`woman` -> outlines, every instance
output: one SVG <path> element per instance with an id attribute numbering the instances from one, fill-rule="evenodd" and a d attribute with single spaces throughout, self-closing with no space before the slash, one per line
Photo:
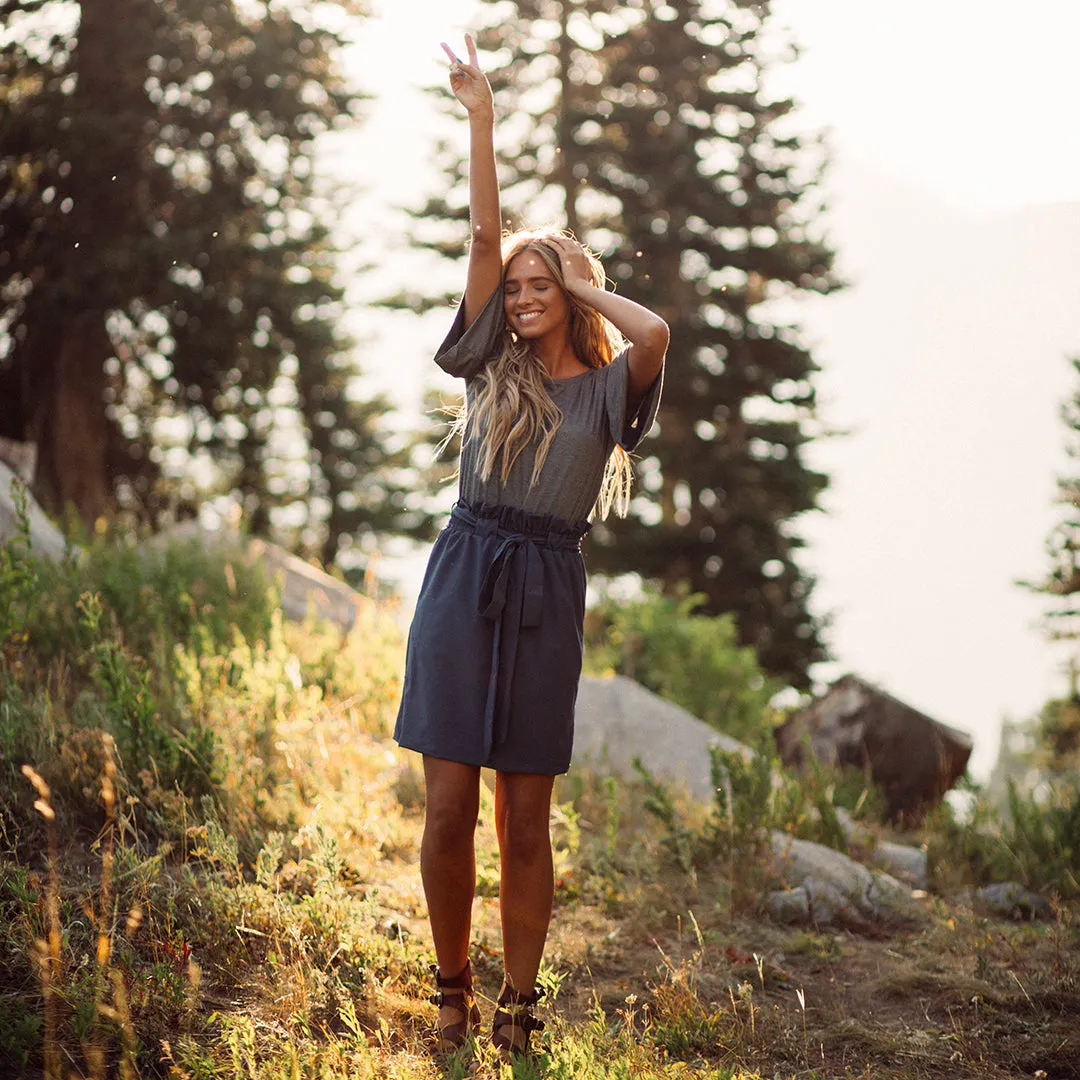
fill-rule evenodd
<path id="1" fill-rule="evenodd" d="M 581 668 L 585 578 L 579 545 L 594 507 L 627 509 L 630 472 L 628 455 L 649 427 L 658 403 L 669 328 L 647 309 L 605 290 L 601 264 L 565 233 L 511 234 L 503 248 L 493 140 L 494 99 L 467 36 L 468 63 L 451 56 L 450 86 L 470 118 L 470 247 L 466 291 L 450 332 L 435 357 L 442 368 L 466 382 L 459 501 L 434 547 L 410 632 L 403 695 L 395 735 L 400 745 L 423 753 L 427 806 L 420 864 L 437 958 L 439 1050 L 461 1046 L 479 1024 L 468 957 L 475 878 L 474 833 L 478 815 L 480 766 L 496 769 L 495 815 L 500 854 L 500 899 L 505 975 L 490 1040 L 502 1057 L 526 1051 L 530 1031 L 541 1026 L 530 1012 L 553 904 L 553 865 L 548 825 L 554 777 L 570 766 L 575 698 Z"/>

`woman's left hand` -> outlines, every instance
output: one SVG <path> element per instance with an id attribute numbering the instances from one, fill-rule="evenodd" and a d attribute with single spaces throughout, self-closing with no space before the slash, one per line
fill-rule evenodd
<path id="1" fill-rule="evenodd" d="M 573 240 L 565 237 L 555 237 L 547 241 L 558 252 L 566 290 L 573 293 L 578 286 L 593 284 L 590 264 L 580 244 Z"/>

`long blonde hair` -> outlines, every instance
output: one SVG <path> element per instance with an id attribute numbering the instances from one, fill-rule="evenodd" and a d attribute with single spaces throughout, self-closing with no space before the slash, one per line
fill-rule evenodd
<path id="1" fill-rule="evenodd" d="M 455 417 L 452 433 L 463 433 L 463 439 L 480 439 L 479 467 L 481 480 L 487 481 L 496 470 L 504 483 L 519 455 L 540 433 L 530 485 L 536 484 L 563 416 L 544 385 L 545 369 L 530 345 L 507 327 L 499 356 L 483 368 L 478 376 L 472 415 L 467 415 L 464 403 Z M 539 256 L 566 298 L 570 311 L 570 340 L 575 356 L 588 367 L 601 368 L 612 362 L 624 342 L 617 329 L 597 310 L 583 303 L 566 290 L 559 253 L 548 241 L 557 238 L 575 239 L 570 233 L 548 229 L 518 231 L 504 235 L 502 262 L 503 278 L 512 259 L 526 250 Z M 613 507 L 620 517 L 628 512 L 633 473 L 628 453 L 617 445 L 607 463 L 595 509 L 604 519 Z M 607 279 L 600 260 L 582 245 L 589 264 L 591 283 L 603 289 Z"/>

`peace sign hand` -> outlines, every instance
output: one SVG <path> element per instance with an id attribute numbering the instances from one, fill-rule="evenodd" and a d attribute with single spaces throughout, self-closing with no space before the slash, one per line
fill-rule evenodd
<path id="1" fill-rule="evenodd" d="M 467 63 L 459 59 L 448 45 L 444 42 L 440 45 L 451 61 L 450 80 L 451 90 L 470 115 L 477 112 L 493 111 L 493 97 L 491 89 L 486 78 L 479 68 L 476 48 L 472 35 L 465 35 L 465 41 L 469 59 Z"/>

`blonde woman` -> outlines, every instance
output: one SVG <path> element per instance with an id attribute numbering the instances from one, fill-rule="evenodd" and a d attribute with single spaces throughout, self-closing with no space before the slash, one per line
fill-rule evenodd
<path id="1" fill-rule="evenodd" d="M 495 815 L 500 854 L 500 904 L 505 975 L 489 1038 L 501 1057 L 526 1052 L 530 1032 L 540 1026 L 530 1010 L 552 910 L 553 874 L 549 818 L 554 777 L 570 767 L 576 692 L 581 669 L 586 578 L 579 545 L 594 510 L 627 512 L 631 452 L 652 423 L 659 399 L 669 327 L 656 314 L 605 289 L 599 261 L 566 233 L 525 231 L 503 238 L 493 145 L 494 101 L 471 38 L 466 38 L 468 62 L 451 57 L 450 87 L 469 117 L 471 242 L 465 295 L 435 361 L 466 383 L 458 502 L 433 549 L 410 632 L 404 686 L 395 737 L 402 746 L 423 754 L 427 801 L 421 868 L 437 962 L 438 1046 L 444 1053 L 463 1044 L 479 1025 L 468 957 L 475 878 L 474 833 L 478 815 L 480 767 L 495 769 Z"/>

